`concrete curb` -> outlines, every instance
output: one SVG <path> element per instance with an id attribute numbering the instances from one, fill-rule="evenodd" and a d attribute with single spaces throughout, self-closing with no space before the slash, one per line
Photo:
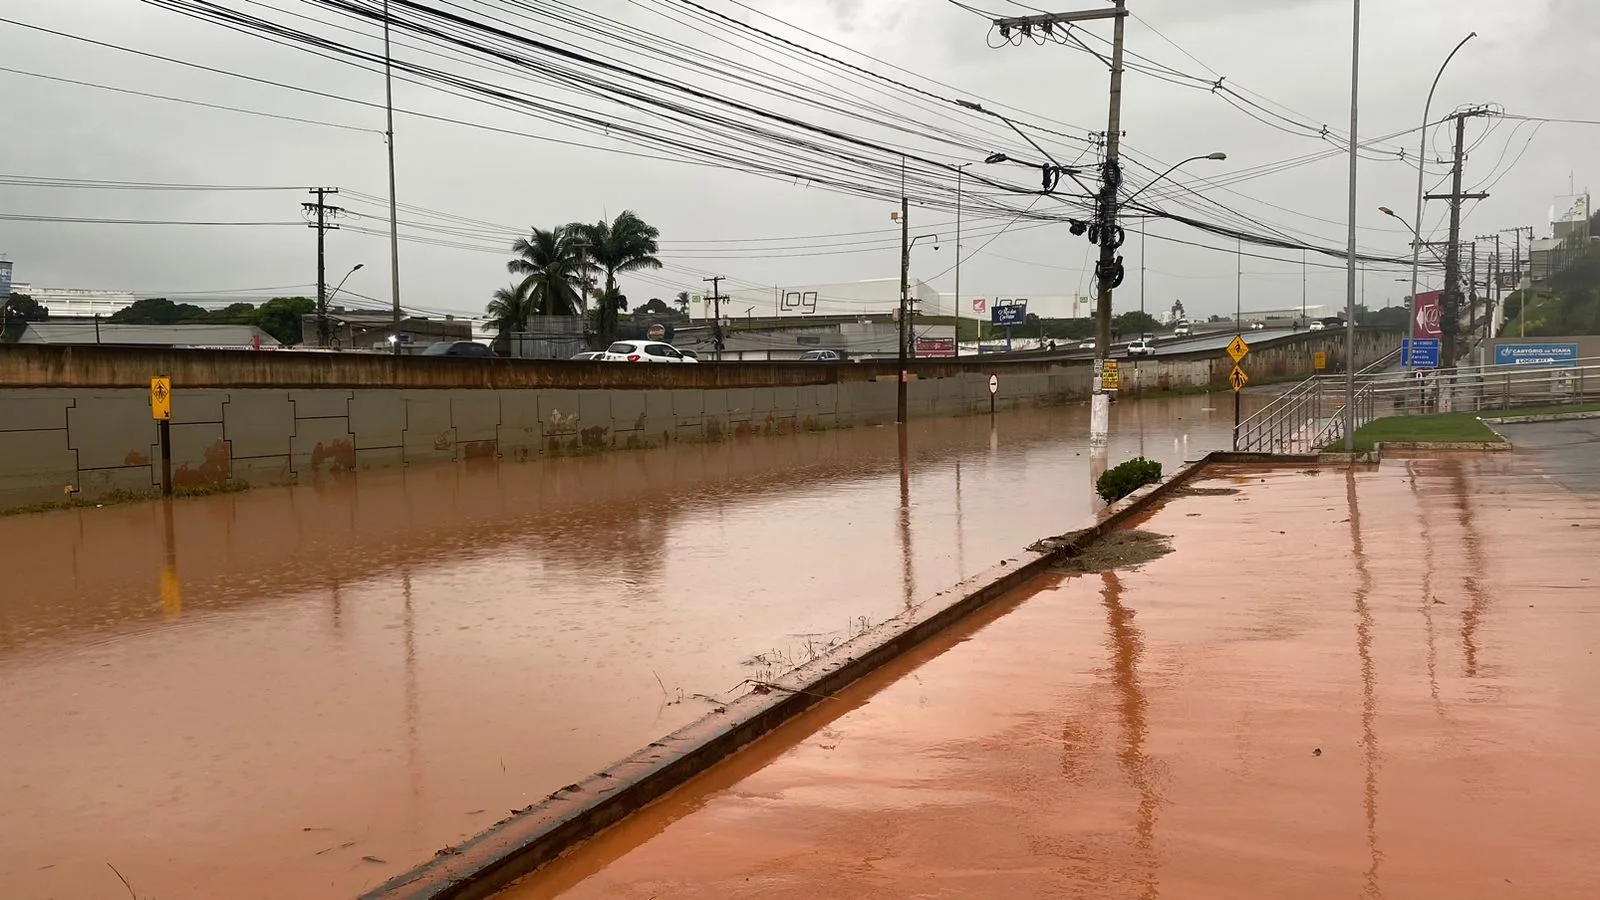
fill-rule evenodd
<path id="1" fill-rule="evenodd" d="M 1511 452 L 1514 448 L 1508 441 L 1499 442 L 1387 442 L 1376 444 L 1376 450 L 1380 459 L 1392 453 L 1423 452 Z"/>
<path id="2" fill-rule="evenodd" d="M 1018 586 L 1159 503 L 1213 463 L 1274 461 L 1265 454 L 1213 454 L 1187 464 L 1157 484 L 1144 487 L 1101 512 L 1093 525 L 1042 552 L 1025 551 L 845 643 L 820 658 L 750 692 L 579 783 L 570 784 L 459 845 L 439 850 L 434 858 L 363 894 L 360 900 L 482 900 L 685 783 L 762 736 Z"/>
<path id="3" fill-rule="evenodd" d="M 1480 421 L 1490 425 L 1528 424 L 1579 420 L 1600 419 L 1600 411 L 1557 413 L 1542 415 L 1516 416 L 1505 416 L 1488 418 L 1480 417 Z"/>

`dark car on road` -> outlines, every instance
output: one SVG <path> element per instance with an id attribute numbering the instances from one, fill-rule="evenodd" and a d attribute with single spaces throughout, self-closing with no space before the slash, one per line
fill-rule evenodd
<path id="1" fill-rule="evenodd" d="M 422 351 L 421 356 L 467 357 L 476 358 L 492 358 L 493 354 L 490 348 L 483 344 L 472 341 L 445 341 L 432 344 Z"/>

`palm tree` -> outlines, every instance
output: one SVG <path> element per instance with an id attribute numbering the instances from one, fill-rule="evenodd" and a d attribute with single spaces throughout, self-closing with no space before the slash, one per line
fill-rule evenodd
<path id="1" fill-rule="evenodd" d="M 687 316 L 690 304 L 690 294 L 686 291 L 680 291 L 677 295 L 674 301 L 682 315 Z"/>
<path id="2" fill-rule="evenodd" d="M 517 287 L 526 298 L 527 311 L 522 316 L 524 326 L 528 315 L 581 315 L 586 303 L 580 288 L 581 274 L 580 236 L 574 226 L 560 226 L 549 230 L 533 228 L 529 239 L 517 239 L 510 248 L 517 256 L 506 263 L 509 273 L 523 277 Z"/>
<path id="3" fill-rule="evenodd" d="M 508 341 L 511 333 L 515 331 L 527 331 L 529 317 L 532 311 L 525 282 L 496 290 L 491 301 L 486 308 L 486 312 L 501 341 Z"/>
<path id="4" fill-rule="evenodd" d="M 660 269 L 663 265 L 657 258 L 659 229 L 649 225 L 631 210 L 624 210 L 610 223 L 603 221 L 593 224 L 575 223 L 567 228 L 588 243 L 588 263 L 597 271 L 604 272 L 605 280 L 599 295 L 598 326 L 602 342 L 609 343 L 615 334 L 620 311 L 626 307 L 626 299 L 617 286 L 617 275 L 626 272 Z"/>

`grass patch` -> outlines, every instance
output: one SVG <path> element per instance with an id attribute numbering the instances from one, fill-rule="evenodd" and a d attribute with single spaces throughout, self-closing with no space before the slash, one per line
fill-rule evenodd
<path id="1" fill-rule="evenodd" d="M 68 509 L 127 505 L 160 499 L 162 495 L 158 488 L 146 491 L 115 490 L 94 499 L 72 498 L 59 501 L 48 501 L 9 508 L 0 510 L 0 516 L 22 515 Z M 174 499 L 182 499 L 243 492 L 251 488 L 247 482 L 229 481 L 224 483 L 181 486 L 174 487 Z"/>
<path id="2" fill-rule="evenodd" d="M 1356 452 L 1371 451 L 1377 443 L 1389 442 L 1410 443 L 1501 443 L 1502 439 L 1478 419 L 1478 413 L 1446 413 L 1428 415 L 1396 416 L 1379 419 L 1357 430 L 1355 435 L 1354 448 Z"/>

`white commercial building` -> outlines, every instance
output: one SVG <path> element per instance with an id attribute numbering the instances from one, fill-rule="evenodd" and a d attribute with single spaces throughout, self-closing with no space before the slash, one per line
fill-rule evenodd
<path id="1" fill-rule="evenodd" d="M 108 316 L 132 305 L 135 301 L 135 295 L 129 291 L 121 291 L 46 287 L 17 282 L 11 285 L 12 293 L 29 296 L 40 305 L 49 310 L 49 314 L 54 318 Z"/>
<path id="2" fill-rule="evenodd" d="M 893 314 L 899 306 L 899 278 L 886 278 L 853 282 L 724 289 L 720 313 L 725 322 L 743 319 L 878 316 Z M 921 280 L 912 279 L 909 286 L 913 311 L 923 316 L 946 316 L 958 314 L 963 318 L 989 318 L 992 306 L 1025 302 L 1029 313 L 1045 318 L 1085 318 L 1093 315 L 1093 298 L 1072 295 L 963 292 L 959 301 L 953 293 L 940 293 Z M 693 321 L 709 321 L 715 314 L 711 293 L 690 295 L 689 315 Z"/>

